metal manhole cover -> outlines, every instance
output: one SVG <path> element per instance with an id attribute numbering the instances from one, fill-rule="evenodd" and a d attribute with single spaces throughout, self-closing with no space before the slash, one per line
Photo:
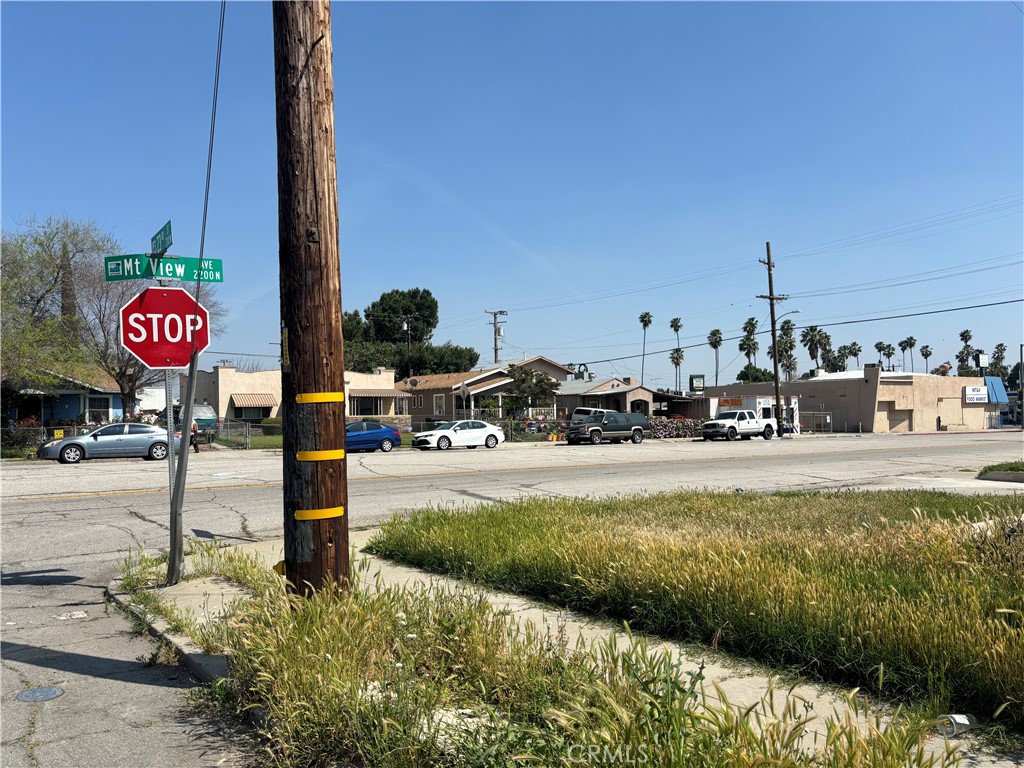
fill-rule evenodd
<path id="1" fill-rule="evenodd" d="M 25 702 L 37 702 L 50 700 L 63 695 L 65 691 L 61 688 L 57 687 L 38 687 L 25 690 L 18 694 L 16 698 L 20 701 Z"/>

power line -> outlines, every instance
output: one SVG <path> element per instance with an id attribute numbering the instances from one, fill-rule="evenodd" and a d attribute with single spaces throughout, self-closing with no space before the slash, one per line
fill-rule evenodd
<path id="1" fill-rule="evenodd" d="M 828 323 L 829 327 L 873 322 L 955 312 L 1024 302 L 1024 299 L 1013 299 L 1005 301 L 921 312 L 894 315 Z M 637 354 L 600 360 L 589 360 L 582 363 L 589 366 L 604 363 L 640 358 L 643 354 Z M 742 339 L 745 335 L 722 338 L 723 343 Z M 654 355 L 670 353 L 675 347 L 649 353 L 647 355 Z M 684 350 L 702 348 L 705 344 L 695 344 L 682 347 Z M 793 330 L 799 330 L 809 326 L 795 326 Z M 754 335 L 762 335 L 770 331 L 759 331 Z"/>

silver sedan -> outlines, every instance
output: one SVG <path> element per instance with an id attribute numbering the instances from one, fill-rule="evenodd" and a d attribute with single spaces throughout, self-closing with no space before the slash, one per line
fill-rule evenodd
<path id="1" fill-rule="evenodd" d="M 150 460 L 165 460 L 168 452 L 168 439 L 166 430 L 153 425 L 138 423 L 116 423 L 102 426 L 86 434 L 49 441 L 40 447 L 37 452 L 38 458 L 73 464 L 85 459 L 135 457 Z M 176 433 L 174 440 L 175 451 L 179 450 L 181 437 Z"/>

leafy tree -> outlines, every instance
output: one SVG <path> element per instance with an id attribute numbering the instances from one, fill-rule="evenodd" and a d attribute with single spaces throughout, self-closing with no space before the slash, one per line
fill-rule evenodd
<path id="1" fill-rule="evenodd" d="M 677 345 L 676 349 L 681 349 L 679 338 L 679 332 L 681 331 L 682 325 L 681 318 L 677 317 L 671 319 L 670 324 L 670 329 L 676 334 Z M 679 366 L 677 364 L 676 369 L 676 389 L 677 391 L 681 390 L 681 386 Z"/>
<path id="2" fill-rule="evenodd" d="M 720 329 L 713 329 L 708 335 L 707 340 L 710 347 L 714 350 L 715 354 L 716 367 L 715 368 L 715 385 L 718 386 L 719 372 L 719 351 L 723 341 L 722 333 Z"/>
<path id="3" fill-rule="evenodd" d="M 822 329 L 815 325 L 811 325 L 804 328 L 801 334 L 800 341 L 801 345 L 805 347 L 810 357 L 815 362 L 815 368 L 820 367 L 819 357 L 821 349 L 821 339 Z"/>
<path id="4" fill-rule="evenodd" d="M 555 402 L 555 394 L 559 387 L 559 383 L 543 372 L 521 366 L 509 365 L 507 375 L 513 381 L 508 387 L 503 399 L 508 406 L 511 413 L 518 417 L 530 407 L 552 407 Z"/>
<path id="5" fill-rule="evenodd" d="M 428 289 L 413 288 L 408 290 L 396 289 L 383 294 L 365 309 L 363 315 L 368 328 L 366 339 L 379 342 L 406 343 L 411 333 L 411 343 L 428 343 L 439 321 L 438 302 Z M 402 327 L 406 321 L 410 327 L 409 333 Z"/>
<path id="6" fill-rule="evenodd" d="M 644 383 L 644 373 L 646 349 L 646 332 L 653 322 L 653 315 L 649 312 L 643 312 L 639 317 L 639 321 L 643 329 L 643 346 L 642 357 L 641 380 L 641 387 Z"/>
<path id="7" fill-rule="evenodd" d="M 452 373 L 472 370 L 477 365 L 480 356 L 476 350 L 470 347 L 455 345 L 448 341 L 441 345 L 424 345 L 426 361 L 421 373 L 426 374 Z M 400 357 L 405 350 L 399 346 Z"/>
<path id="8" fill-rule="evenodd" d="M 1021 363 L 1017 362 L 1012 368 L 1006 379 L 1006 384 L 1008 389 L 1020 392 L 1021 378 Z"/>
<path id="9" fill-rule="evenodd" d="M 927 345 L 925 345 L 920 348 L 920 354 L 924 362 L 925 371 L 928 369 L 928 360 L 933 354 L 931 347 Z"/>
<path id="10" fill-rule="evenodd" d="M 117 383 L 126 414 L 135 410 L 137 389 L 160 378 L 159 372 L 148 370 L 120 344 L 119 311 L 135 293 L 156 281 L 105 281 L 103 257 L 122 252 L 116 239 L 93 222 L 51 217 L 43 221 L 32 219 L 16 234 L 3 233 L 2 256 L 3 292 L 3 371 L 6 378 L 51 385 L 55 379 L 44 371 L 61 367 L 54 362 L 95 365 Z M 194 285 L 182 284 L 199 298 L 211 315 L 211 325 L 223 319 L 224 311 L 208 284 L 201 285 L 197 293 Z"/>
<path id="11" fill-rule="evenodd" d="M 741 370 L 737 376 L 737 382 L 744 382 L 755 383 L 764 382 L 774 382 L 774 374 L 770 371 L 750 363 Z"/>
<path id="12" fill-rule="evenodd" d="M 363 319 L 358 309 L 347 312 L 344 312 L 342 316 L 343 328 L 343 336 L 346 346 L 351 342 L 358 342 L 366 340 L 369 334 L 368 325 Z"/>
<path id="13" fill-rule="evenodd" d="M 677 347 L 670 352 L 669 359 L 675 369 L 676 379 L 676 392 L 680 391 L 681 384 L 680 377 L 680 367 L 684 359 L 684 349 Z"/>

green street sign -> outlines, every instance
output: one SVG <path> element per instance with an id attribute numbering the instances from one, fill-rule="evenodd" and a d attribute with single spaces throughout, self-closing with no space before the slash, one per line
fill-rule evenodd
<path id="1" fill-rule="evenodd" d="M 153 279 L 176 280 L 196 282 L 223 282 L 223 273 L 222 260 L 181 257 L 160 256 L 152 254 L 131 254 L 105 258 L 105 281 L 117 281 L 135 279 Z"/>
<path id="2" fill-rule="evenodd" d="M 158 254 L 165 253 L 172 244 L 171 221 L 169 220 L 151 239 L 151 249 L 154 254 Z"/>

